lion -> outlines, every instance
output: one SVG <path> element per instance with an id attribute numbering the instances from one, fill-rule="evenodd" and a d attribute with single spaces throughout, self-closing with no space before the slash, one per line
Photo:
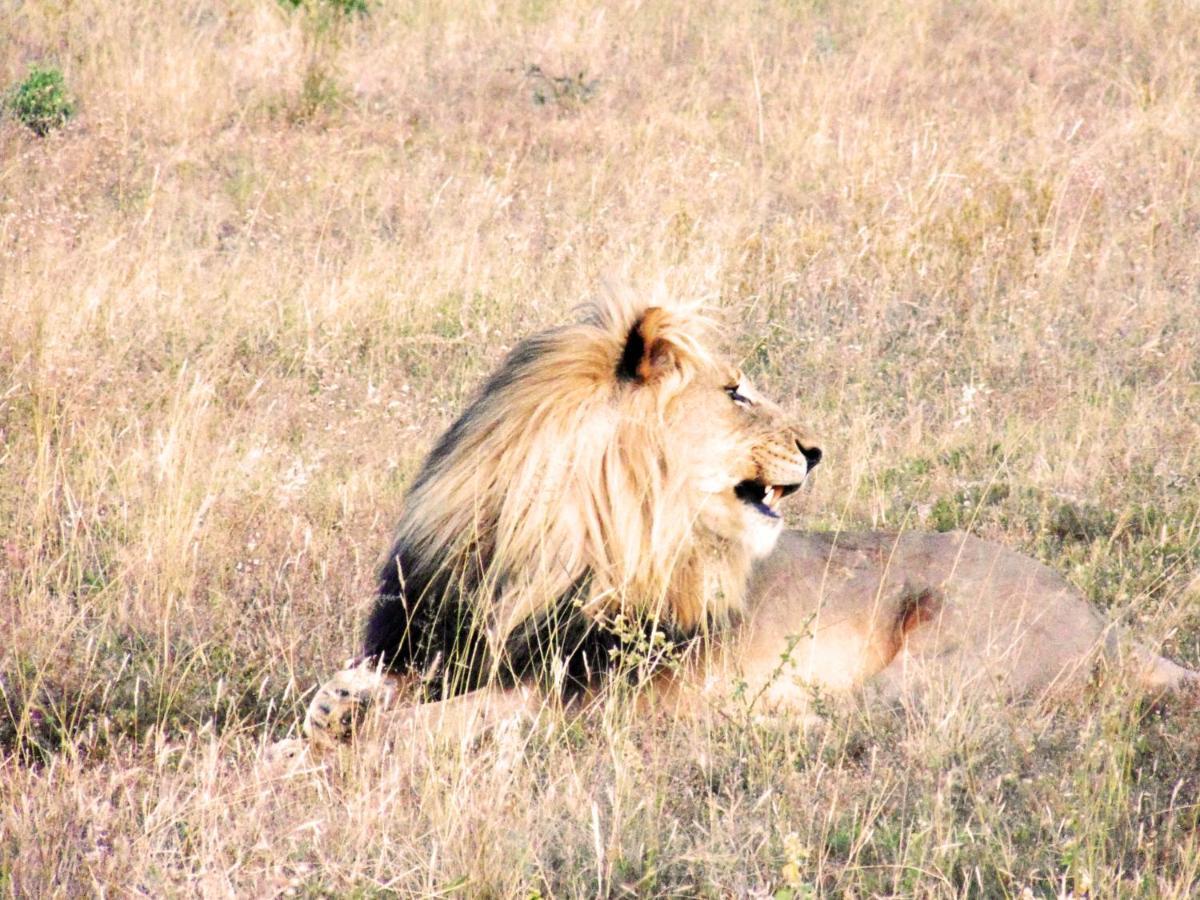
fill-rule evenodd
<path id="1" fill-rule="evenodd" d="M 536 334 L 518 345 L 434 446 L 408 489 L 393 545 L 380 568 L 376 600 L 367 622 L 361 655 L 315 693 L 303 730 L 317 746 L 348 741 L 363 709 L 375 702 L 391 708 L 406 696 L 405 715 L 438 728 L 488 727 L 506 717 L 531 714 L 551 695 L 573 702 L 630 673 L 619 665 L 630 645 L 663 651 L 639 700 L 684 716 L 747 692 L 771 712 L 808 717 L 814 692 L 870 690 L 897 703 L 918 697 L 935 682 L 963 692 L 983 690 L 1017 699 L 1077 687 L 1105 660 L 1125 664 L 1144 689 L 1159 692 L 1200 684 L 1200 675 L 1126 640 L 1059 574 L 1029 557 L 966 534 L 810 533 L 784 530 L 779 504 L 799 490 L 823 455 L 816 437 L 757 391 L 744 374 L 712 350 L 713 322 L 693 306 L 644 304 L 616 292 L 586 307 L 578 322 Z"/>

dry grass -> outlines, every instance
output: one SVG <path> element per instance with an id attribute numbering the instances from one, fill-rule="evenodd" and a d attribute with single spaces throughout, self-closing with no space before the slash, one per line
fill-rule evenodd
<path id="1" fill-rule="evenodd" d="M 307 691 L 351 651 L 408 474 L 470 388 L 518 335 L 560 318 L 607 274 L 716 302 L 730 310 L 732 343 L 758 381 L 826 435 L 826 461 L 797 523 L 926 529 L 964 525 L 1039 556 L 1176 659 L 1200 662 L 1200 472 L 1200 10 L 1190 4 L 860 2 L 679 5 L 626 2 L 604 11 L 540 2 L 380 4 L 347 19 L 315 3 L 289 15 L 276 1 L 156 3 L 10 3 L 0 33 L 0 85 L 16 83 L 34 60 L 58 63 L 78 101 L 78 117 L 45 139 L 0 118 L 0 889 L 9 895 L 647 895 L 1044 896 L 1062 893 L 1186 897 L 1200 889 L 1200 724 L 1194 711 L 1162 717 L 1110 683 L 1065 709 L 978 709 L 900 720 L 835 710 L 819 736 L 734 715 L 716 728 L 637 722 L 619 705 L 512 746 L 378 750 L 294 778 L 273 780 L 254 767 L 263 743 L 291 729 Z"/>

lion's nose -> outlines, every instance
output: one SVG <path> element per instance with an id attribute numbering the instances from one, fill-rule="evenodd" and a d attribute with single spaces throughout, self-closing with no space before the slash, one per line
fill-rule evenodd
<path id="1" fill-rule="evenodd" d="M 816 467 L 822 458 L 822 452 L 820 448 L 815 446 L 805 446 L 801 441 L 797 440 L 796 445 L 805 458 L 807 463 L 807 471 L 811 472 L 812 469 Z"/>

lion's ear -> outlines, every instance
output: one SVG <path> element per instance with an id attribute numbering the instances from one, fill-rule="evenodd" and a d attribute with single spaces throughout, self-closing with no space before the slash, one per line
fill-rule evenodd
<path id="1" fill-rule="evenodd" d="M 651 307 L 646 310 L 630 329 L 617 368 L 617 374 L 620 379 L 645 383 L 651 382 L 676 366 L 675 354 L 677 349 L 667 336 L 665 327 L 668 315 L 661 307 Z"/>

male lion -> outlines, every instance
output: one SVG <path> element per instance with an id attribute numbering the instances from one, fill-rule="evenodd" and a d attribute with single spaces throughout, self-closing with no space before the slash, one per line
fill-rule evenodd
<path id="1" fill-rule="evenodd" d="M 1133 645 L 1124 648 L 1094 609 L 1059 575 L 1032 559 L 964 534 L 783 534 L 778 503 L 799 488 L 822 454 L 813 438 L 709 349 L 710 323 L 689 308 L 640 305 L 617 295 L 590 306 L 579 323 L 549 330 L 520 343 L 433 449 L 408 491 L 394 545 L 380 571 L 376 604 L 367 624 L 362 658 L 317 691 L 304 728 L 318 744 L 345 739 L 366 701 L 395 697 L 401 684 L 424 703 L 410 706 L 408 716 L 452 727 L 534 709 L 542 690 L 570 696 L 597 688 L 629 646 L 679 648 L 685 664 L 664 667 L 647 693 L 649 700 L 688 713 L 739 688 L 761 698 L 764 708 L 803 714 L 815 688 L 846 690 L 869 683 L 896 700 L 916 695 L 937 678 L 958 688 L 1032 696 L 1086 678 L 1100 658 L 1133 658 L 1133 674 L 1150 690 L 1197 683 L 1199 675 Z"/>

